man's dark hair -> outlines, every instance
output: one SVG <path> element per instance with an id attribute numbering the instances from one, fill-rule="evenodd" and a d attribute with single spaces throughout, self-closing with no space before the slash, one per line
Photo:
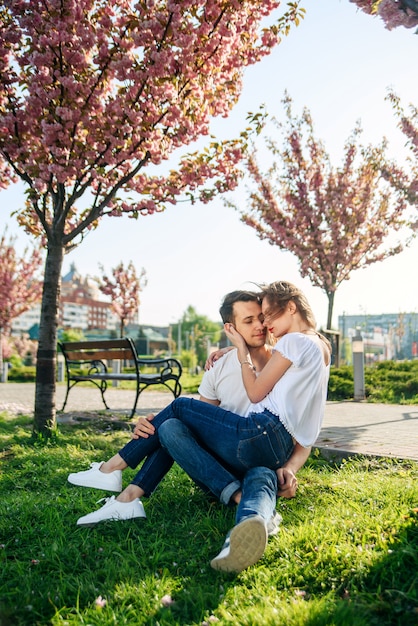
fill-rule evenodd
<path id="1" fill-rule="evenodd" d="M 219 310 L 220 315 L 222 319 L 223 323 L 234 323 L 234 314 L 233 307 L 234 303 L 239 302 L 249 302 L 253 301 L 261 304 L 261 300 L 259 296 L 256 292 L 247 291 L 243 290 L 239 290 L 228 293 L 224 298 L 222 304 Z"/>

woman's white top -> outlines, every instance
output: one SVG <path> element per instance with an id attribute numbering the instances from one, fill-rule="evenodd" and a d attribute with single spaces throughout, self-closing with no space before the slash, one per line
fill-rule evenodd
<path id="1" fill-rule="evenodd" d="M 304 447 L 308 447 L 314 444 L 319 434 L 322 424 L 325 408 L 330 368 L 329 364 L 325 365 L 323 353 L 317 343 L 308 335 L 296 332 L 287 334 L 280 338 L 273 349 L 292 362 L 290 367 L 275 385 L 271 392 L 260 402 L 256 403 L 251 406 L 250 412 L 260 412 L 265 408 L 278 417 L 283 425 L 298 443 Z"/>

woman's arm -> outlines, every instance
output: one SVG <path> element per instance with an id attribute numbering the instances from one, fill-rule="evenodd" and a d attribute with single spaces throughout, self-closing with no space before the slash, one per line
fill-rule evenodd
<path id="1" fill-rule="evenodd" d="M 243 381 L 247 394 L 251 402 L 255 403 L 261 401 L 271 390 L 276 383 L 284 374 L 291 365 L 293 363 L 284 357 L 277 351 L 273 351 L 272 356 L 257 377 L 254 370 L 248 348 L 242 336 L 236 330 L 232 324 L 225 324 L 225 333 L 233 344 L 237 349 L 238 358 L 241 364 Z"/>
<path id="2" fill-rule="evenodd" d="M 205 371 L 211 369 L 216 361 L 229 351 L 235 347 L 233 346 L 227 346 L 225 347 L 217 350 L 211 353 L 208 357 L 205 363 L 204 368 Z"/>
<path id="3" fill-rule="evenodd" d="M 311 447 L 305 448 L 296 442 L 292 454 L 284 465 L 280 468 L 276 470 L 278 481 L 278 496 L 286 498 L 290 498 L 295 497 L 298 483 L 296 477 L 296 473 L 304 464 L 309 456 L 311 451 Z"/>

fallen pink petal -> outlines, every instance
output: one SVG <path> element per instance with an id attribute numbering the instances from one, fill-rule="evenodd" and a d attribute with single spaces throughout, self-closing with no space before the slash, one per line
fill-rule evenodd
<path id="1" fill-rule="evenodd" d="M 105 607 L 107 603 L 106 599 L 102 598 L 102 596 L 100 596 L 96 598 L 95 603 L 96 607 L 100 608 L 104 608 Z"/>

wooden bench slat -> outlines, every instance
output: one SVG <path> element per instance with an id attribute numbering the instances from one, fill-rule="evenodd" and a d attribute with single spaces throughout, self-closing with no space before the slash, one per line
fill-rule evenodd
<path id="1" fill-rule="evenodd" d="M 99 350 L 105 348 L 123 348 L 131 350 L 131 345 L 127 343 L 126 338 L 122 338 L 124 339 L 106 340 L 80 341 L 78 342 L 60 342 L 60 345 L 66 347 L 64 348 L 70 347 L 75 350 L 85 350 L 89 349 L 94 350 Z"/>
<path id="2" fill-rule="evenodd" d="M 69 351 L 67 351 L 67 358 L 74 361 L 93 360 L 133 360 L 133 356 L 132 351 L 127 349 L 107 350 L 99 350 L 95 351 L 91 350 L 73 351 L 72 349 Z"/>

